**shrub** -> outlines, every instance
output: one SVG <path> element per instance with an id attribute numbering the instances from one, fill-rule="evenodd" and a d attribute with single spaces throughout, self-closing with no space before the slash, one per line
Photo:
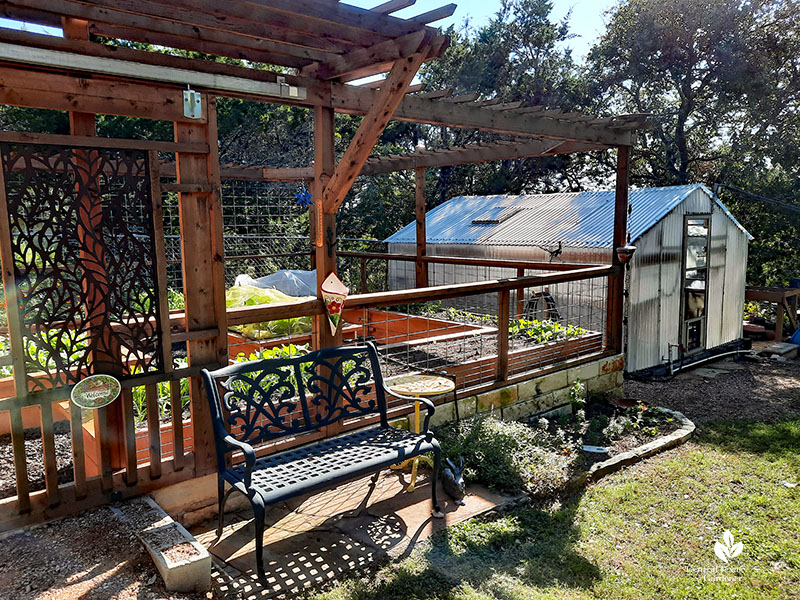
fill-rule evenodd
<path id="1" fill-rule="evenodd" d="M 573 413 L 577 414 L 582 412 L 586 404 L 586 386 L 581 381 L 578 377 L 570 389 L 569 394 L 570 402 L 572 406 Z M 583 413 L 583 417 L 578 420 L 585 420 L 585 413 Z"/>
<path id="2" fill-rule="evenodd" d="M 438 429 L 436 435 L 442 446 L 446 457 L 453 459 L 463 455 L 465 467 L 465 479 L 479 482 L 496 491 L 503 493 L 517 493 L 523 491 L 537 495 L 552 493 L 564 484 L 570 476 L 573 463 L 579 455 L 575 446 L 561 430 L 561 435 L 550 433 L 540 426 L 536 428 L 517 422 L 502 421 L 491 417 L 479 417 L 463 421 L 457 427 L 453 424 Z"/>

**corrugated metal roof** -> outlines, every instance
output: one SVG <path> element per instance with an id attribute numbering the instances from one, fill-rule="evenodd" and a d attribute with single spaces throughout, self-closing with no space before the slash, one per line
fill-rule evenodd
<path id="1" fill-rule="evenodd" d="M 612 244 L 615 191 L 608 191 L 511 196 L 463 196 L 453 198 L 430 211 L 426 218 L 427 243 L 525 246 L 536 245 L 549 246 L 562 242 L 565 246 L 579 247 L 610 248 Z M 629 190 L 629 200 L 632 208 L 628 218 L 628 232 L 633 243 L 696 190 L 700 189 L 716 202 L 730 219 L 751 239 L 750 235 L 736 220 L 722 203 L 702 184 L 656 188 L 634 189 Z M 472 224 L 473 220 L 499 207 L 514 207 L 522 209 L 499 224 Z M 415 243 L 415 224 L 411 223 L 385 240 L 389 243 Z"/>

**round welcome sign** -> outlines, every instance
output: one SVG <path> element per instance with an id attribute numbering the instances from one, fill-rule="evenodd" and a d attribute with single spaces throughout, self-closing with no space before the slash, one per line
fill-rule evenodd
<path id="1" fill-rule="evenodd" d="M 88 409 L 95 409 L 105 407 L 114 401 L 119 395 L 121 391 L 121 383 L 114 377 L 109 375 L 98 374 L 89 376 L 76 384 L 71 391 L 71 399 L 74 404 L 81 408 Z"/>

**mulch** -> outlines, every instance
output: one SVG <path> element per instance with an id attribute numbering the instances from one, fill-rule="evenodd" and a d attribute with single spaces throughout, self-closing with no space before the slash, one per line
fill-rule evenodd
<path id="1" fill-rule="evenodd" d="M 705 369 L 688 370 L 667 381 L 643 382 L 628 380 L 624 384 L 625 396 L 681 412 L 698 426 L 714 421 L 730 420 L 772 422 L 800 418 L 800 362 L 757 358 L 753 360 L 726 360 L 705 365 Z M 714 376 L 708 371 L 723 371 Z"/>
<path id="2" fill-rule="evenodd" d="M 43 452 L 40 428 L 34 428 L 25 430 L 25 450 L 28 472 L 29 488 L 30 492 L 45 489 Z M 69 421 L 54 422 L 54 440 L 59 484 L 73 481 L 74 477 L 72 466 L 72 451 Z M 10 434 L 0 435 L 0 499 L 16 495 L 16 476 L 14 464 L 13 450 Z"/>
<path id="3" fill-rule="evenodd" d="M 167 592 L 151 560 L 132 530 L 126 525 L 107 506 L 12 534 L 0 539 L 0 600 L 16 600 L 32 598 L 39 600 L 71 599 L 92 600 L 153 600 L 171 598 L 175 600 L 199 600 L 211 597 L 210 593 L 179 594 Z"/>

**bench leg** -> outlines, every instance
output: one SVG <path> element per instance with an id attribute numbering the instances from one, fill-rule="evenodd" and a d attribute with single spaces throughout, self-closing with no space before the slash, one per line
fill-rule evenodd
<path id="1" fill-rule="evenodd" d="M 219 501 L 218 526 L 216 534 L 218 538 L 221 537 L 223 531 L 224 511 L 225 505 L 227 500 L 232 493 L 232 492 L 236 491 L 235 488 L 230 488 L 227 492 L 223 494 L 224 486 L 224 480 L 220 479 L 219 484 Z"/>
<path id="2" fill-rule="evenodd" d="M 433 443 L 434 447 L 434 461 L 431 485 L 431 492 L 433 508 L 432 515 L 436 518 L 443 518 L 444 514 L 442 513 L 440 504 L 438 503 L 437 494 L 438 483 L 440 474 L 441 454 L 441 449 L 438 443 L 434 439 Z"/>
<path id="3" fill-rule="evenodd" d="M 256 558 L 257 572 L 259 581 L 262 586 L 266 586 L 266 579 L 263 564 L 263 542 L 265 518 L 265 507 L 261 496 L 256 494 L 250 499 L 254 514 L 255 528 Z"/>

